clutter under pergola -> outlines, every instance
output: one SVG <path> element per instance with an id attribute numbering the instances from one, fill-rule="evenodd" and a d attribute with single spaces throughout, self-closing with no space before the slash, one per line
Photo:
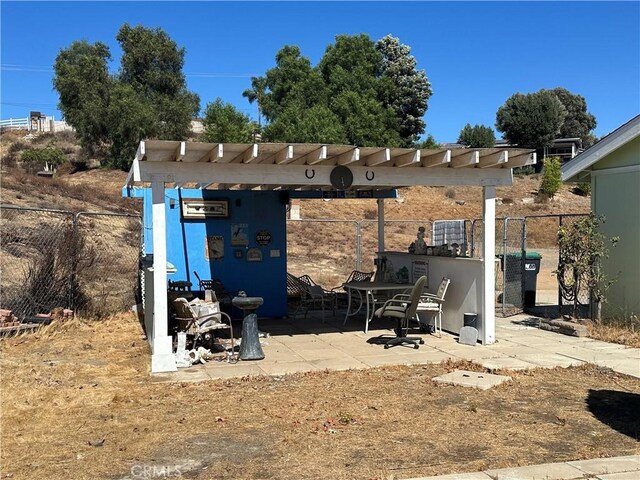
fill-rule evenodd
<path id="1" fill-rule="evenodd" d="M 477 320 L 482 324 L 479 340 L 484 344 L 495 343 L 495 187 L 512 185 L 512 168 L 536 164 L 536 153 L 531 150 L 504 148 L 417 149 L 337 145 L 269 143 L 245 144 L 224 144 L 178 141 L 142 140 L 139 145 L 123 189 L 123 196 L 136 196 L 135 191 L 141 187 L 150 188 L 150 222 L 152 226 L 151 238 L 153 243 L 153 298 L 146 298 L 146 307 L 154 313 L 146 323 L 147 335 L 152 351 L 151 372 L 173 371 L 176 367 L 171 337 L 168 332 L 167 276 L 167 208 L 169 202 L 165 193 L 170 189 L 179 191 L 189 184 L 196 184 L 197 190 L 208 191 L 213 190 L 222 195 L 248 191 L 249 199 L 266 191 L 283 192 L 286 200 L 298 196 L 306 198 L 376 198 L 378 209 L 378 252 L 384 252 L 384 198 L 393 198 L 396 188 L 415 186 L 481 186 L 483 193 L 482 259 L 491 259 L 483 263 L 481 283 L 482 298 Z M 232 217 L 225 202 L 211 208 L 222 208 L 221 216 Z"/>

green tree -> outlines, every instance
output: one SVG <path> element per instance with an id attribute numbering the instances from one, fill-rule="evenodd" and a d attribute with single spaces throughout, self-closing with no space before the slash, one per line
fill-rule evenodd
<path id="1" fill-rule="evenodd" d="M 547 91 L 556 95 L 566 109 L 567 114 L 560 129 L 559 136 L 563 138 L 581 138 L 583 147 L 587 148 L 595 142 L 595 138 L 592 133 L 597 124 L 595 116 L 587 111 L 587 106 L 585 98 L 580 95 L 572 93 L 566 89 L 558 87 Z"/>
<path id="2" fill-rule="evenodd" d="M 539 190 L 541 193 L 546 194 L 549 198 L 553 198 L 560 188 L 562 183 L 561 176 L 561 162 L 559 157 L 549 157 L 544 159 L 543 173 L 541 183 Z"/>
<path id="3" fill-rule="evenodd" d="M 552 145 L 554 139 L 558 137 L 565 118 L 567 114 L 566 109 L 556 95 L 548 91 L 541 91 L 525 95 L 518 92 L 512 96 L 498 109 L 496 117 L 496 126 L 497 130 L 504 133 L 506 139 L 511 143 L 522 147 L 539 149 Z"/>
<path id="4" fill-rule="evenodd" d="M 109 49 L 105 44 L 98 42 L 91 44 L 84 40 L 74 42 L 66 49 L 60 51 L 55 60 L 53 85 L 59 95 L 58 107 L 68 123 L 74 127 L 81 144 L 85 149 L 92 151 L 94 147 L 108 141 L 109 135 L 104 113 L 109 101 L 112 79 L 109 74 L 107 62 L 112 58 Z"/>
<path id="5" fill-rule="evenodd" d="M 203 122 L 204 128 L 203 140 L 208 142 L 225 143 L 248 143 L 253 141 L 253 135 L 255 127 L 252 123 L 249 117 L 238 110 L 231 104 L 223 102 L 222 98 L 217 98 L 214 102 L 208 103 L 205 110 Z"/>
<path id="6" fill-rule="evenodd" d="M 458 139 L 458 143 L 474 148 L 490 148 L 495 146 L 495 136 L 493 130 L 489 127 L 482 125 L 475 125 L 472 127 L 468 122 L 460 132 Z"/>
<path id="7" fill-rule="evenodd" d="M 410 147 L 424 131 L 426 126 L 423 117 L 426 112 L 428 100 L 432 94 L 431 85 L 427 78 L 424 70 L 417 70 L 417 61 L 410 53 L 411 47 L 401 44 L 398 38 L 388 35 L 376 42 L 376 48 L 382 55 L 381 80 L 380 97 L 384 105 L 390 106 L 398 120 L 398 132 L 402 140 L 403 146 Z"/>
<path id="8" fill-rule="evenodd" d="M 441 148 L 441 145 L 437 142 L 435 138 L 432 134 L 428 134 L 426 138 L 422 141 L 418 143 L 417 142 L 416 148 L 423 149 L 436 149 Z"/>
<path id="9" fill-rule="evenodd" d="M 109 75 L 107 62 L 111 59 L 109 49 L 102 43 L 90 44 L 85 41 L 75 42 L 68 48 L 60 51 L 54 65 L 55 74 L 53 83 L 60 96 L 60 108 L 66 119 L 76 130 L 83 146 L 90 151 L 103 144 L 110 148 L 106 160 L 108 165 L 125 169 L 129 168 L 139 141 L 145 138 L 159 138 L 179 141 L 189 135 L 192 118 L 199 112 L 199 97 L 186 89 L 186 81 L 182 70 L 184 63 L 184 49 L 180 48 L 160 29 L 148 29 L 142 26 L 132 27 L 125 23 L 120 29 L 116 37 L 122 48 L 121 66 L 118 76 Z"/>
<path id="10" fill-rule="evenodd" d="M 183 71 L 185 49 L 179 47 L 161 28 L 149 29 L 142 26 L 131 27 L 126 22 L 120 29 L 116 37 L 123 51 L 119 79 L 123 84 L 130 85 L 143 101 L 149 102 L 153 105 L 156 116 L 154 124 L 150 129 L 156 131 L 161 138 L 171 140 L 180 140 L 186 138 L 190 130 L 191 120 L 196 116 L 200 109 L 198 96 L 187 90 L 185 77 Z"/>
<path id="11" fill-rule="evenodd" d="M 604 217 L 592 214 L 567 226 L 560 227 L 557 234 L 559 249 L 559 259 L 558 268 L 555 272 L 559 282 L 563 297 L 573 303 L 573 318 L 578 317 L 579 295 L 585 288 L 590 291 L 596 307 L 592 315 L 597 322 L 601 321 L 601 311 L 602 305 L 606 300 L 606 293 L 608 289 L 615 281 L 604 274 L 601 267 L 602 260 L 608 258 L 608 243 L 615 247 L 620 237 L 606 238 L 599 230 L 600 224 L 604 222 Z"/>
<path id="12" fill-rule="evenodd" d="M 299 47 L 287 45 L 276 54 L 276 66 L 268 70 L 264 76 L 252 78 L 251 87 L 242 93 L 251 103 L 258 102 L 259 112 L 263 113 L 267 123 L 264 130 L 264 138 L 269 141 L 291 142 L 310 141 L 322 143 L 348 143 L 362 146 L 383 145 L 395 146 L 412 145 L 425 128 L 421 117 L 426 110 L 426 102 L 431 93 L 430 86 L 423 71 L 415 71 L 415 59 L 409 55 L 410 49 L 392 37 L 386 37 L 378 46 L 365 34 L 353 36 L 338 35 L 334 44 L 329 45 L 317 66 L 313 67 L 308 59 L 302 56 Z"/>

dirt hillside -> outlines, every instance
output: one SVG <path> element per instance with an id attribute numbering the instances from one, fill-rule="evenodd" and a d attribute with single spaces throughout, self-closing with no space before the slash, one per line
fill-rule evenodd
<path id="1" fill-rule="evenodd" d="M 140 201 L 121 199 L 121 189 L 126 177 L 126 172 L 99 169 L 97 159 L 85 159 L 71 132 L 53 135 L 47 134 L 30 139 L 25 138 L 24 132 L 12 132 L 3 134 L 0 140 L 0 148 L 2 159 L 2 204 L 28 207 L 104 211 L 140 211 Z M 482 213 L 482 191 L 480 187 L 414 187 L 399 190 L 399 199 L 386 201 L 386 219 L 436 220 L 441 219 L 478 219 Z M 590 211 L 590 198 L 572 193 L 572 186 L 564 186 L 551 202 L 539 202 L 537 193 L 540 183 L 540 175 L 514 176 L 513 186 L 497 188 L 496 216 L 520 217 L 530 215 L 569 213 L 584 213 Z M 300 200 L 302 218 L 359 220 L 376 218 L 376 203 L 370 200 Z M 38 177 L 32 169 L 31 173 L 25 173 L 25 166 L 20 161 L 21 152 L 28 148 L 41 148 L 48 146 L 59 148 L 65 152 L 68 162 L 61 167 L 53 178 Z"/>

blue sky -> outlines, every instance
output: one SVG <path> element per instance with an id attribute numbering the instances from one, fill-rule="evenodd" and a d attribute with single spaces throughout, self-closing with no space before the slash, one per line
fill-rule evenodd
<path id="1" fill-rule="evenodd" d="M 640 2 L 260 2 L 9 2 L 1 1 L 1 118 L 26 117 L 31 109 L 59 118 L 56 92 L 52 90 L 53 63 L 59 50 L 67 47 L 75 40 L 101 41 L 109 45 L 114 59 L 110 69 L 118 71 L 120 52 L 115 36 L 122 23 L 164 29 L 186 52 L 185 71 L 189 88 L 200 95 L 202 108 L 218 96 L 255 118 L 258 111 L 240 95 L 250 84 L 250 75 L 260 75 L 273 66 L 276 52 L 286 44 L 298 45 L 315 66 L 336 35 L 367 33 L 374 41 L 390 33 L 411 47 L 419 68 L 425 70 L 434 90 L 425 117 L 427 129 L 440 142 L 455 141 L 461 128 L 467 123 L 494 126 L 496 110 L 515 92 L 528 93 L 544 88 L 563 87 L 586 98 L 589 111 L 597 117 L 596 136 L 605 135 L 640 112 Z"/>

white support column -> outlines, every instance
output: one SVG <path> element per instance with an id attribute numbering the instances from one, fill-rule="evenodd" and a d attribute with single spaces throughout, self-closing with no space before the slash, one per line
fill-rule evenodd
<path id="1" fill-rule="evenodd" d="M 382 253 L 385 249 L 384 244 L 384 199 L 382 198 L 377 199 L 378 213 L 378 251 Z"/>
<path id="2" fill-rule="evenodd" d="M 152 356 L 151 369 L 152 373 L 172 371 L 176 370 L 176 361 L 173 353 L 172 338 L 168 334 L 167 276 L 166 229 L 165 186 L 163 181 L 152 181 L 152 226 L 153 248 L 153 281 L 154 285 L 153 306 L 153 325 L 151 346 L 152 350 Z"/>
<path id="3" fill-rule="evenodd" d="M 495 329 L 495 186 L 483 186 L 483 260 L 482 309 L 481 316 L 482 326 L 480 334 L 480 339 L 483 344 L 492 344 L 496 342 Z"/>

